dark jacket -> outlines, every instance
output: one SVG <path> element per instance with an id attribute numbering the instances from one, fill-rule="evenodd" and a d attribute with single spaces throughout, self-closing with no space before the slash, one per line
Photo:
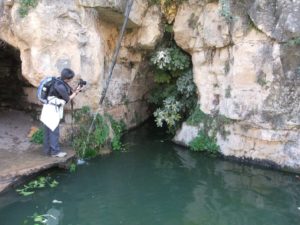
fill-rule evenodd
<path id="1" fill-rule="evenodd" d="M 65 82 L 59 78 L 57 78 L 54 84 L 50 90 L 48 96 L 54 96 L 60 99 L 62 99 L 66 101 L 66 104 L 70 99 L 70 97 L 68 97 L 72 94 L 72 90 L 70 86 Z"/>

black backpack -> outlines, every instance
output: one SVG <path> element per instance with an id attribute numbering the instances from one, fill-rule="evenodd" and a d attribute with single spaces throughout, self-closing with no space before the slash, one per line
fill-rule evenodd
<path id="1" fill-rule="evenodd" d="M 46 77 L 41 81 L 37 91 L 37 97 L 42 104 L 47 104 L 48 102 L 47 98 L 49 94 L 50 89 L 52 88 L 57 80 L 57 78 L 53 77 Z"/>

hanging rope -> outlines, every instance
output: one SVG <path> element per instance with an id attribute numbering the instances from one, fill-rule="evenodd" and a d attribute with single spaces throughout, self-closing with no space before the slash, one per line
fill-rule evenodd
<path id="1" fill-rule="evenodd" d="M 115 50 L 114 54 L 112 60 L 113 58 L 111 65 L 109 69 L 109 74 L 102 92 L 101 95 L 100 101 L 100 105 L 102 105 L 104 99 L 109 85 L 110 81 L 112 77 L 112 73 L 117 60 L 117 59 L 121 45 L 121 44 L 125 31 L 128 21 L 129 16 L 133 3 L 134 0 L 127 0 L 125 15 L 125 17 L 122 28 L 121 29 L 119 37 Z M 83 157 L 86 151 L 86 146 L 89 141 L 90 136 L 90 132 L 91 133 L 96 119 L 97 113 L 94 113 L 93 119 L 88 131 L 87 140 L 84 145 L 83 151 L 82 153 Z"/>
<path id="2" fill-rule="evenodd" d="M 117 56 L 118 56 L 121 45 L 121 44 L 125 31 L 127 25 L 130 12 L 133 4 L 133 0 L 127 0 L 125 15 L 125 17 L 122 28 L 121 29 L 119 37 L 115 50 L 113 57 L 113 59 L 109 69 L 109 74 L 102 92 L 100 100 L 100 105 L 102 104 L 104 99 L 110 82 L 112 77 L 113 70 L 117 60 Z"/>

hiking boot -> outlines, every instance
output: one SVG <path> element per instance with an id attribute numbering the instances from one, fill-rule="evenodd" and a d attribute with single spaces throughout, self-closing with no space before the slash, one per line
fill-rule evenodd
<path id="1" fill-rule="evenodd" d="M 57 157 L 61 158 L 66 156 L 68 154 L 65 152 L 60 152 L 51 156 L 53 157 Z"/>

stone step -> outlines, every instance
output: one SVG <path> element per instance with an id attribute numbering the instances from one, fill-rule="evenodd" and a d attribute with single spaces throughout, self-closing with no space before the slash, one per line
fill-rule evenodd
<path id="1" fill-rule="evenodd" d="M 75 158 L 75 152 L 71 149 L 66 147 L 61 150 L 67 152 L 67 156 L 62 158 L 52 157 L 46 156 L 44 155 L 40 146 L 33 146 L 31 150 L 20 153 L 16 153 L 12 151 L 0 150 L 0 193 L 13 186 L 17 184 L 20 180 L 38 173 L 47 169 L 57 167 L 61 167 L 66 168 L 69 163 Z"/>

